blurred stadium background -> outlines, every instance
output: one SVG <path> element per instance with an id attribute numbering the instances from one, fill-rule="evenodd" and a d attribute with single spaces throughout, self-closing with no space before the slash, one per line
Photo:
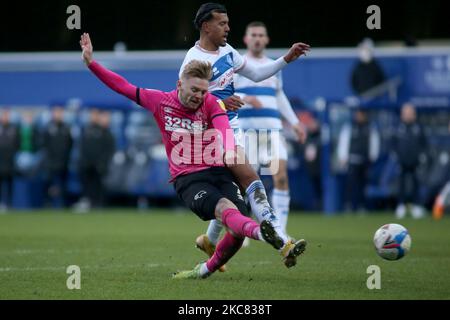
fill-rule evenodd
<path id="1" fill-rule="evenodd" d="M 9 3 L 0 45 L 0 113 L 9 110 L 11 123 L 19 127 L 20 145 L 17 150 L 13 169 L 12 198 L 8 201 L 6 192 L 2 192 L 2 209 L 31 209 L 75 204 L 83 194 L 79 171 L 81 131 L 89 122 L 90 109 L 106 110 L 110 115 L 109 128 L 114 138 L 114 151 L 104 177 L 106 192 L 104 206 L 136 206 L 141 208 L 178 205 L 172 186 L 168 182 L 167 162 L 158 131 L 152 118 L 144 111 L 106 88 L 90 74 L 81 61 L 77 44 L 81 31 L 88 31 L 94 40 L 95 58 L 139 86 L 169 90 L 174 87 L 179 67 L 186 51 L 198 37 L 191 22 L 201 1 L 151 1 L 131 3 L 120 7 L 100 2 L 82 2 L 52 1 L 22 9 Z M 445 19 L 444 1 L 412 1 L 380 4 L 382 19 L 381 30 L 369 30 L 366 26 L 368 2 L 345 6 L 341 3 L 325 2 L 323 6 L 301 3 L 263 1 L 239 3 L 230 1 L 225 3 L 229 11 L 232 32 L 228 43 L 244 51 L 241 39 L 247 23 L 253 20 L 263 20 L 268 26 L 271 42 L 268 56 L 279 57 L 292 42 L 300 40 L 312 44 L 312 54 L 293 63 L 283 70 L 285 91 L 297 113 L 311 131 L 310 145 L 317 151 L 312 160 L 308 158 L 305 146 L 298 145 L 286 129 L 289 142 L 289 174 L 292 193 L 292 208 L 305 211 L 318 211 L 330 214 L 350 209 L 347 191 L 347 169 L 340 165 L 337 154 L 339 135 L 343 126 L 351 122 L 353 110 L 362 109 L 368 111 L 370 125 L 378 130 L 381 142 L 378 155 L 368 166 L 368 180 L 363 187 L 365 196 L 363 210 L 392 210 L 396 208 L 399 189 L 399 167 L 390 143 L 399 124 L 399 109 L 408 100 L 417 107 L 418 117 L 426 132 L 427 148 L 417 171 L 420 183 L 417 203 L 431 210 L 437 195 L 449 178 L 450 126 L 450 29 Z M 44 143 L 42 136 L 51 118 L 51 108 L 57 105 L 64 107 L 64 121 L 69 126 L 73 142 L 68 162 L 67 199 L 65 203 L 55 195 L 49 203 L 47 196 Z M 373 55 L 384 75 L 383 80 L 372 90 L 357 93 L 351 79 L 359 58 L 358 44 L 364 39 L 373 49 Z M 81 30 L 68 30 L 66 26 L 66 7 L 75 3 L 81 7 Z M 265 179 L 270 189 L 270 176 Z"/>
<path id="2" fill-rule="evenodd" d="M 435 212 L 437 195 L 441 193 L 439 211 L 450 202 L 450 33 L 447 1 L 303 1 L 222 1 L 228 9 L 231 28 L 229 43 L 244 53 L 242 38 L 246 24 L 256 19 L 266 23 L 271 41 L 267 55 L 278 58 L 293 42 L 302 41 L 312 45 L 312 53 L 283 69 L 284 90 L 298 115 L 308 128 L 310 138 L 305 146 L 297 144 L 288 128 L 285 132 L 289 143 L 289 172 L 292 211 L 287 230 L 308 240 L 308 251 L 298 267 L 285 271 L 277 254 L 269 255 L 259 242 L 242 251 L 229 265 L 229 271 L 197 284 L 170 281 L 171 272 L 192 266 L 206 257 L 193 248 L 195 237 L 207 227 L 178 201 L 169 180 L 166 156 L 154 121 L 148 113 L 108 89 L 93 76 L 82 63 L 78 41 L 82 32 L 89 32 L 94 42 L 94 58 L 141 87 L 170 90 L 174 87 L 183 57 L 199 36 L 191 23 L 202 1 L 128 1 L 120 5 L 106 1 L 63 1 L 35 3 L 10 2 L 3 4 L 0 24 L 0 208 L 0 222 L 0 299 L 7 299 L 301 299 L 449 299 L 449 218 L 437 223 L 430 218 L 414 220 L 409 217 L 401 222 L 412 234 L 411 256 L 394 263 L 381 260 L 373 250 L 372 235 L 381 225 L 392 222 L 401 191 L 399 159 L 394 151 L 393 141 L 400 125 L 400 109 L 407 101 L 415 105 L 425 136 L 424 149 L 421 145 L 411 146 L 421 154 L 416 172 L 420 186 L 413 201 L 428 213 Z M 378 153 L 366 163 L 367 180 L 353 186 L 348 167 L 341 160 L 340 136 L 352 121 L 356 110 L 364 110 L 368 116 L 368 127 L 378 134 Z M 49 140 L 54 107 L 60 105 L 69 134 L 55 140 Z M 366 268 L 373 264 L 382 266 L 384 290 L 368 290 Z M 68 290 L 66 268 L 74 263 L 83 269 L 82 290 Z M 66 8 L 74 3 L 81 8 L 81 30 L 68 30 Z M 381 30 L 368 30 L 366 8 L 374 3 L 381 8 Z M 62 175 L 50 179 L 49 147 L 64 159 L 59 171 Z M 81 172 L 82 165 L 93 161 L 102 168 L 103 192 L 88 170 Z M 86 215 L 70 214 L 89 211 L 82 198 L 91 192 L 98 197 L 95 206 L 100 208 Z M 378 71 L 360 71 L 362 53 L 376 61 Z M 82 137 L 93 118 L 102 138 Z M 362 190 L 363 200 L 359 207 L 351 206 L 354 190 Z M 264 182 L 271 188 L 271 177 L 263 176 Z M 7 165 L 7 153 L 12 155 L 12 166 Z M 342 214 L 350 209 L 365 214 Z"/>

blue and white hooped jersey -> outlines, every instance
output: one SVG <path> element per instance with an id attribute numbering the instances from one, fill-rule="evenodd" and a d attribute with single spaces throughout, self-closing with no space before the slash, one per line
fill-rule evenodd
<path id="1" fill-rule="evenodd" d="M 207 61 L 211 63 L 213 71 L 213 76 L 210 81 L 209 88 L 209 92 L 211 93 L 220 99 L 224 99 L 233 95 L 235 91 L 234 86 L 234 74 L 245 65 L 245 60 L 243 56 L 238 53 L 235 49 L 228 44 L 223 47 L 219 47 L 218 51 L 207 51 L 200 47 L 197 41 L 194 47 L 193 47 L 188 51 L 180 68 L 179 75 L 181 78 L 181 74 L 186 64 L 193 60 Z M 227 111 L 229 121 L 237 117 L 237 113 L 232 111 Z"/>
<path id="2" fill-rule="evenodd" d="M 281 71 L 275 75 L 260 82 L 255 82 L 245 77 L 236 74 L 234 77 L 235 90 L 236 94 L 243 98 L 246 96 L 254 96 L 261 102 L 262 106 L 261 108 L 256 108 L 246 103 L 238 112 L 239 116 L 240 126 L 244 129 L 282 129 L 281 115 L 278 108 L 277 97 L 277 92 L 282 89 L 282 82 Z M 245 55 L 246 63 L 256 68 L 257 68 L 272 61 L 272 59 L 265 57 L 259 59 L 248 56 Z"/>

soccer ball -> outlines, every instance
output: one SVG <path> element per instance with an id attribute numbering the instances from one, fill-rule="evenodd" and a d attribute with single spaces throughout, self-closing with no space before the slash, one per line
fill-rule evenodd
<path id="1" fill-rule="evenodd" d="M 411 245 L 411 238 L 409 234 L 407 229 L 401 225 L 397 224 L 386 224 L 381 227 L 376 231 L 373 239 L 377 254 L 384 259 L 389 260 L 398 260 L 405 256 L 409 252 Z"/>

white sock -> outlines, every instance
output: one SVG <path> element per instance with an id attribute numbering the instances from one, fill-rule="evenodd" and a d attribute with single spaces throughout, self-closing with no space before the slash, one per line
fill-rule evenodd
<path id="1" fill-rule="evenodd" d="M 216 219 L 214 219 L 210 221 L 207 231 L 207 235 L 209 240 L 213 245 L 217 245 L 218 242 L 220 237 L 221 232 L 223 228 L 223 227 L 222 223 L 218 220 Z"/>
<path id="2" fill-rule="evenodd" d="M 279 235 L 285 243 L 289 239 L 282 227 L 276 215 L 274 214 L 275 212 L 270 206 L 269 201 L 268 203 L 266 192 L 263 184 L 261 180 L 255 180 L 249 186 L 246 191 L 247 196 L 252 209 L 252 211 L 255 216 L 257 221 L 260 223 L 265 220 L 271 222 L 275 229 Z"/>
<path id="3" fill-rule="evenodd" d="M 275 189 L 273 191 L 272 197 L 272 201 L 273 207 L 280 222 L 281 227 L 283 230 L 285 234 L 286 232 L 287 222 L 288 218 L 290 202 L 290 199 L 289 190 L 285 190 Z"/>
<path id="4" fill-rule="evenodd" d="M 203 262 L 200 268 L 200 275 L 203 279 L 204 278 L 208 277 L 211 273 L 208 269 L 207 267 L 207 263 L 205 262 L 204 264 Z"/>

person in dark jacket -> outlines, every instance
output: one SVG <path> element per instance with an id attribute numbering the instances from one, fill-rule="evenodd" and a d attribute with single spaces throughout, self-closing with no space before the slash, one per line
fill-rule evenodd
<path id="1" fill-rule="evenodd" d="M 376 161 L 379 155 L 380 145 L 380 136 L 378 130 L 370 124 L 367 112 L 358 108 L 353 115 L 354 119 L 351 125 L 345 125 L 340 132 L 337 149 L 337 157 L 339 162 L 339 166 L 343 169 L 347 169 L 348 175 L 346 191 L 346 200 L 350 202 L 352 211 L 366 210 L 366 205 L 365 192 L 368 181 L 368 171 L 371 164 Z"/>
<path id="2" fill-rule="evenodd" d="M 10 122 L 10 111 L 6 109 L 1 113 L 0 120 L 0 211 L 6 211 L 11 204 L 12 200 L 12 185 L 14 173 L 14 162 L 15 156 L 20 147 L 20 133 L 18 127 L 14 125 Z M 2 193 L 4 183 L 5 185 L 6 194 Z"/>
<path id="3" fill-rule="evenodd" d="M 370 39 L 366 39 L 358 46 L 359 55 L 360 59 L 353 69 L 351 76 L 351 84 L 354 91 L 357 95 L 361 95 L 369 90 L 385 81 L 385 76 L 383 71 L 381 67 L 378 63 L 373 56 L 373 43 Z"/>
<path id="4" fill-rule="evenodd" d="M 45 185 L 47 198 L 53 200 L 59 199 L 62 203 L 63 207 L 67 205 L 67 191 L 66 187 L 68 175 L 68 167 L 73 141 L 70 130 L 70 127 L 63 122 L 64 110 L 61 106 L 55 106 L 52 110 L 52 119 L 45 128 L 42 137 L 42 149 L 44 152 L 44 166 L 46 173 L 46 181 Z"/>
<path id="5" fill-rule="evenodd" d="M 105 190 L 103 180 L 107 173 L 110 161 L 115 150 L 115 145 L 114 138 L 109 128 L 109 112 L 101 112 L 95 109 L 90 112 L 90 124 L 85 127 L 82 133 L 80 144 L 80 157 L 79 170 L 83 191 L 84 199 L 81 201 L 87 201 L 78 208 L 82 211 L 87 211 L 91 207 L 102 207 L 104 204 Z"/>
<path id="6" fill-rule="evenodd" d="M 427 142 L 423 127 L 417 121 L 416 111 L 414 105 L 407 103 L 402 106 L 401 113 L 401 121 L 395 133 L 393 144 L 393 149 L 397 157 L 401 169 L 398 198 L 398 205 L 396 211 L 396 218 L 403 218 L 407 213 L 407 204 L 411 204 L 411 213 L 414 218 L 419 218 L 424 215 L 423 208 L 419 205 L 418 196 L 418 184 L 416 171 L 420 163 L 421 156 L 425 155 Z"/>

